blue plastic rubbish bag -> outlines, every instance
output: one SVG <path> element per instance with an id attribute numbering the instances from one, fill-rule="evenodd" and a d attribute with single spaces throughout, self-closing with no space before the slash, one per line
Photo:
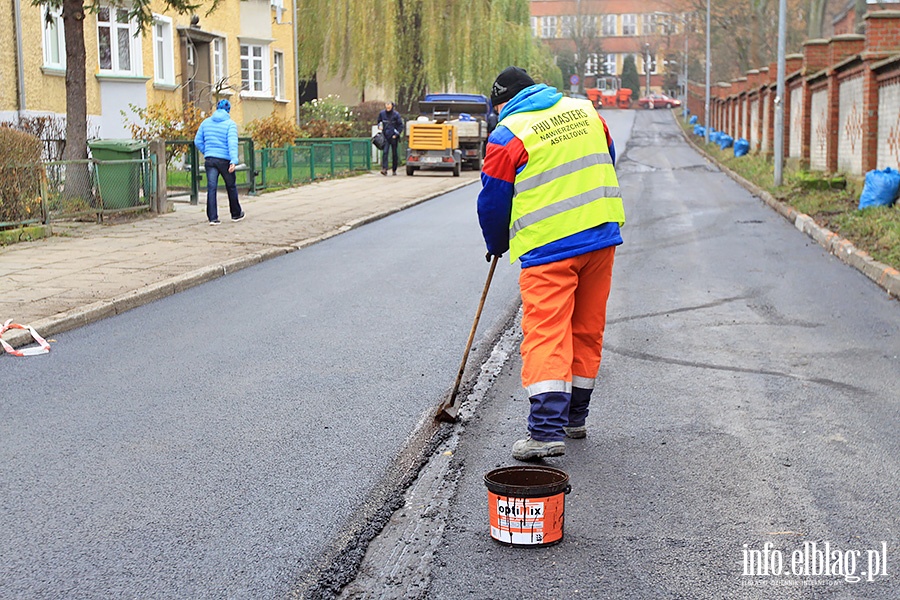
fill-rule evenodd
<path id="1" fill-rule="evenodd" d="M 749 141 L 743 138 L 740 138 L 734 142 L 734 157 L 740 157 L 746 155 L 749 151 Z"/>
<path id="2" fill-rule="evenodd" d="M 723 133 L 719 138 L 718 144 L 720 149 L 724 150 L 732 146 L 734 139 L 732 136 Z"/>
<path id="3" fill-rule="evenodd" d="M 697 115 L 693 115 L 690 117 L 689 124 L 694 125 L 698 123 L 698 119 Z"/>
<path id="4" fill-rule="evenodd" d="M 861 194 L 859 205 L 859 210 L 866 208 L 878 206 L 891 206 L 897 198 L 900 191 L 900 172 L 889 167 L 883 170 L 873 170 L 868 172 L 865 177 L 864 189 Z"/>

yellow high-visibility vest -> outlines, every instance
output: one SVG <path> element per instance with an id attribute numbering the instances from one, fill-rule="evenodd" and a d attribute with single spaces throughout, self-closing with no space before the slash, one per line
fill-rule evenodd
<path id="1" fill-rule="evenodd" d="M 602 122 L 589 101 L 563 98 L 552 107 L 538 111 L 515 113 L 504 118 L 501 123 L 522 141 L 528 154 L 528 163 L 516 177 L 510 224 L 510 259 L 513 264 L 521 255 L 546 244 L 605 223 L 616 222 L 623 226 L 625 218 L 619 185 L 610 154 Z"/>

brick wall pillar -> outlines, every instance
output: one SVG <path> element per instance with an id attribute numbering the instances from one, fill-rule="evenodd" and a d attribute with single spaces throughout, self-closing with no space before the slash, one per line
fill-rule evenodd
<path id="1" fill-rule="evenodd" d="M 734 95 L 731 97 L 730 114 L 730 124 L 731 130 L 729 134 L 736 139 L 739 137 L 738 124 L 738 115 L 739 95 Z"/>
<path id="2" fill-rule="evenodd" d="M 828 65 L 835 65 L 850 56 L 858 54 L 864 50 L 866 40 L 865 36 L 856 34 L 845 34 L 833 37 L 829 41 L 829 56 Z"/>
<path id="3" fill-rule="evenodd" d="M 900 50 L 900 11 L 891 10 L 866 13 L 864 19 L 866 27 L 865 42 L 865 50 L 871 52 L 892 52 Z"/>
<path id="4" fill-rule="evenodd" d="M 819 71 L 828 66 L 830 57 L 829 54 L 829 41 L 824 39 L 815 39 L 806 41 L 803 45 L 803 59 L 802 66 L 807 76 L 811 75 Z"/>
<path id="5" fill-rule="evenodd" d="M 770 157 L 774 155 L 774 150 L 775 140 L 774 136 L 775 126 L 775 105 L 774 101 L 777 91 L 774 84 L 765 87 L 763 90 L 761 106 L 761 115 L 763 116 L 761 125 L 762 129 L 761 140 L 766 140 L 765 156 Z M 768 121 L 766 122 L 765 116 L 768 109 Z M 785 115 L 785 122 L 787 120 Z"/>
<path id="6" fill-rule="evenodd" d="M 837 73 L 833 71 L 828 74 L 828 88 L 827 131 L 826 168 L 827 172 L 832 173 L 837 172 L 838 152 L 838 146 L 840 135 L 840 123 L 839 119 L 840 111 L 840 84 Z"/>
<path id="7" fill-rule="evenodd" d="M 876 73 L 866 67 L 863 72 L 863 129 L 862 152 L 862 174 L 877 168 L 878 142 L 878 134 L 879 122 L 878 118 L 879 88 Z"/>

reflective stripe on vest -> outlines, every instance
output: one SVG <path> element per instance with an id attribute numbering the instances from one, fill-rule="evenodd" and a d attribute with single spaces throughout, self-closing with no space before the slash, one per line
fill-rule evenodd
<path id="1" fill-rule="evenodd" d="M 505 117 L 502 122 L 522 142 L 528 154 L 528 162 L 523 170 L 516 175 L 514 186 L 515 192 L 510 223 L 510 259 L 512 263 L 526 252 L 576 233 L 609 222 L 625 223 L 624 211 L 615 170 L 610 156 L 602 123 L 590 102 L 564 98 L 546 110 L 517 113 Z"/>

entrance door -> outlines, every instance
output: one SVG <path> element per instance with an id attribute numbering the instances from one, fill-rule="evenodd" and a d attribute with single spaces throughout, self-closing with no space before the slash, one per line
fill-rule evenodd
<path id="1" fill-rule="evenodd" d="M 211 71 L 211 63 L 210 42 L 193 39 L 186 39 L 184 57 L 183 73 L 185 73 L 186 84 L 185 88 L 186 94 L 185 101 L 194 103 L 196 107 L 208 114 L 212 111 L 214 98 Z"/>

